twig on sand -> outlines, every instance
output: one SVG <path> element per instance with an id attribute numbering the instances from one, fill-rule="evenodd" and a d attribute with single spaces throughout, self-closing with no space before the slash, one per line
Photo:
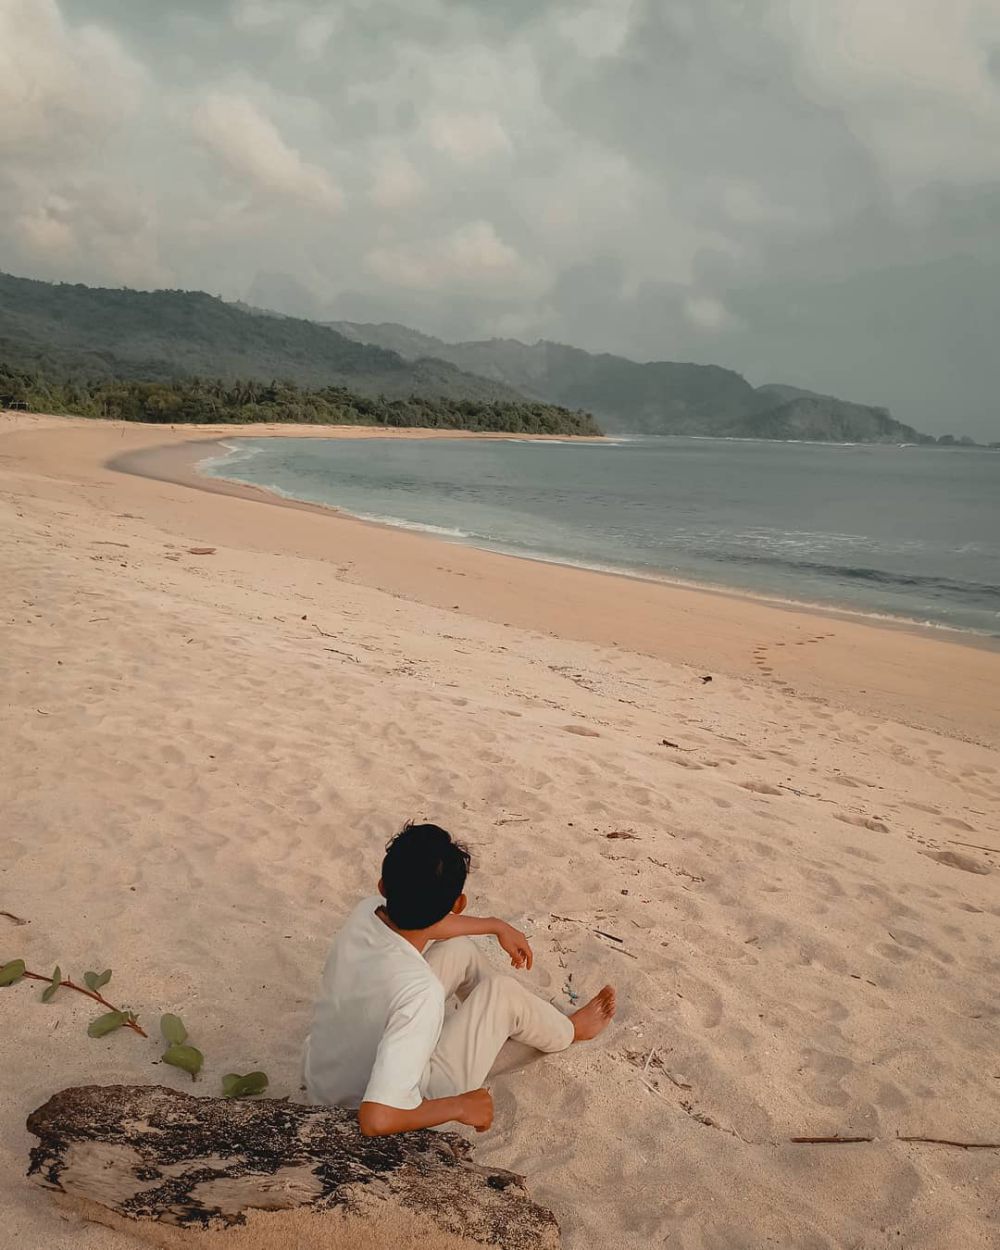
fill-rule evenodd
<path id="1" fill-rule="evenodd" d="M 603 931 L 594 928 L 593 932 L 598 935 L 609 939 L 617 943 L 622 944 L 624 939 Z"/>
<path id="2" fill-rule="evenodd" d="M 823 797 L 817 793 L 810 792 L 795 788 L 786 784 L 779 783 L 778 788 L 792 793 L 800 797 L 807 797 L 815 799 L 828 804 L 835 804 L 836 800 L 828 799 Z"/>
<path id="3" fill-rule="evenodd" d="M 640 1075 L 639 1079 L 646 1088 L 664 1101 L 669 1103 L 669 1099 L 656 1087 L 650 1082 Z"/>
<path id="4" fill-rule="evenodd" d="M 59 988 L 71 989 L 98 1002 L 114 1013 L 120 1010 L 108 1001 L 99 993 L 85 988 L 67 979 L 58 982 Z M 123 1022 L 124 1026 L 131 1029 L 144 1038 L 149 1036 L 135 1019 L 130 1016 Z M 25 979 L 31 979 L 53 984 L 53 978 L 40 974 L 27 971 L 22 974 Z"/>
<path id="5" fill-rule="evenodd" d="M 1000 1150 L 1000 1142 L 973 1142 L 938 1138 L 929 1136 L 897 1134 L 895 1140 L 902 1142 L 937 1144 L 964 1149 L 977 1149 Z M 814 1137 L 803 1136 L 790 1138 L 790 1142 L 802 1144 L 839 1144 L 868 1143 L 880 1140 L 872 1136 L 846 1136 L 835 1135 Z"/>
<path id="6" fill-rule="evenodd" d="M 317 625 L 313 622 L 313 628 L 322 636 L 326 638 L 331 638 L 335 639 L 339 636 L 336 634 L 330 633 L 323 630 Z"/>
<path id="7" fill-rule="evenodd" d="M 360 661 L 354 656 L 347 652 L 335 648 L 325 647 L 324 650 L 328 652 L 334 653 L 342 656 L 355 663 L 360 663 Z"/>
<path id="8" fill-rule="evenodd" d="M 512 823 L 520 823 L 530 821 L 531 817 L 515 814 L 504 816 L 498 816 L 495 822 L 496 827 Z"/>
<path id="9" fill-rule="evenodd" d="M 969 848 L 1000 854 L 1000 848 L 991 847 L 952 839 L 948 840 L 953 844 Z"/>
<path id="10" fill-rule="evenodd" d="M 653 1048 L 647 1057 L 641 1074 L 645 1077 L 645 1076 L 649 1068 L 656 1053 L 656 1048 Z"/>
<path id="11" fill-rule="evenodd" d="M 637 960 L 638 956 L 629 951 L 622 946 L 614 946 L 608 949 L 614 950 L 632 959 Z"/>
<path id="12" fill-rule="evenodd" d="M 665 738 L 661 740 L 661 745 L 686 753 L 695 753 L 697 748 L 685 748 L 673 741 Z"/>
<path id="13" fill-rule="evenodd" d="M 9 920 L 16 926 L 21 926 L 28 925 L 29 921 L 14 914 L 0 909 L 0 916 Z"/>

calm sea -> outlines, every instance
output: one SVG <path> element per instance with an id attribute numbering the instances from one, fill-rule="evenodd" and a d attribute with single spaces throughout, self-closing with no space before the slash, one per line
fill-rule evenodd
<path id="1" fill-rule="evenodd" d="M 338 507 L 358 516 L 427 531 L 443 538 L 525 556 L 737 589 L 804 603 L 816 603 L 1000 636 L 1000 453 L 896 447 L 764 443 L 672 438 L 596 443 L 448 440 L 240 439 L 228 455 L 201 466 L 207 473 L 271 488 L 287 496 Z"/>

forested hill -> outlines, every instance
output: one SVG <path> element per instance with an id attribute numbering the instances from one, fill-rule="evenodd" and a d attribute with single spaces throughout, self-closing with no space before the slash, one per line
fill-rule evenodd
<path id="1" fill-rule="evenodd" d="M 507 384 L 470 375 L 442 360 L 409 361 L 389 349 L 356 342 L 331 328 L 305 320 L 255 314 L 201 292 L 106 289 L 73 284 L 52 284 L 0 274 L 0 360 L 19 368 L 32 368 L 47 377 L 127 378 L 146 380 L 205 377 L 269 382 L 276 378 L 313 388 L 340 386 L 362 395 L 408 398 L 413 395 L 519 403 L 524 397 Z"/>
<path id="2" fill-rule="evenodd" d="M 226 381 L 201 379 L 141 381 L 112 378 L 56 380 L 32 371 L 19 371 L 0 360 L 0 407 L 12 403 L 32 410 L 115 420 L 175 424 L 262 423 L 381 426 L 569 436 L 598 436 L 602 433 L 589 414 L 522 398 L 512 402 L 424 396 L 397 398 L 363 396 L 340 387 L 306 389 L 289 382 Z"/>
<path id="3" fill-rule="evenodd" d="M 719 366 L 666 361 L 638 362 L 607 353 L 596 354 L 553 342 L 524 343 L 508 339 L 449 343 L 394 323 L 331 322 L 331 326 L 361 342 L 381 345 L 412 359 L 435 357 L 548 402 L 583 407 L 595 414 L 606 432 L 620 434 L 673 434 L 778 439 L 801 438 L 819 441 L 898 442 L 933 441 L 893 418 L 884 408 L 854 403 L 779 383 L 755 388 L 740 373 Z"/>

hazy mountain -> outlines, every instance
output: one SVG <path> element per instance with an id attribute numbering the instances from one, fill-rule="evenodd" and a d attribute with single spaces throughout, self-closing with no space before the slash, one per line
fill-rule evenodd
<path id="1" fill-rule="evenodd" d="M 0 274 L 0 356 L 12 366 L 37 368 L 51 374 L 150 380 L 198 377 L 268 381 L 279 378 L 307 387 L 342 386 L 362 395 L 398 397 L 417 395 L 461 399 L 518 401 L 524 398 L 504 383 L 469 375 L 442 359 L 412 360 L 379 346 L 369 346 L 318 323 L 252 311 L 200 292 L 89 288 L 78 284 L 52 284 Z"/>
<path id="2" fill-rule="evenodd" d="M 925 438 L 910 427 L 894 420 L 885 409 L 848 402 L 777 382 L 754 389 L 739 373 L 719 366 L 668 362 L 641 363 L 610 354 L 596 354 L 543 340 L 531 345 L 508 339 L 450 343 L 393 323 L 366 324 L 340 321 L 330 325 L 359 342 L 391 348 L 410 360 L 434 357 L 537 398 L 593 412 L 608 433 L 689 434 L 780 439 L 795 438 L 836 441 L 915 442 Z"/>

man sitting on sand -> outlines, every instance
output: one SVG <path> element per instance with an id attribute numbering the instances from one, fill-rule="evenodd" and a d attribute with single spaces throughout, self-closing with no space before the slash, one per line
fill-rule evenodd
<path id="1" fill-rule="evenodd" d="M 504 1043 L 511 1038 L 550 1054 L 599 1035 L 615 1013 L 615 990 L 606 985 L 591 1002 L 568 1016 L 511 977 L 496 973 L 471 938 L 493 934 L 515 968 L 531 968 L 534 957 L 525 935 L 500 919 L 464 917 L 470 854 L 438 825 L 407 825 L 388 845 L 378 886 L 380 895 L 358 904 L 337 937 L 326 964 L 306 1050 L 305 1071 L 308 1094 L 314 1102 L 359 1109 L 359 1125 L 365 1136 L 378 1136 L 458 1122 L 484 1132 L 493 1122 L 492 1096 L 482 1086 Z M 452 994 L 458 998 L 457 1010 L 445 1010 Z"/>

